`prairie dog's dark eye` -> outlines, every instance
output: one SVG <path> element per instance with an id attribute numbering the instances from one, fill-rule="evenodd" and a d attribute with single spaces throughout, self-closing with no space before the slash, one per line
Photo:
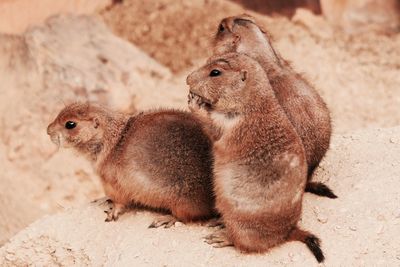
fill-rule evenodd
<path id="1" fill-rule="evenodd" d="M 220 23 L 218 30 L 220 32 L 224 32 L 225 29 L 223 25 L 221 24 Z"/>
<path id="2" fill-rule="evenodd" d="M 214 69 L 210 72 L 209 76 L 212 77 L 218 76 L 222 74 L 221 73 L 219 70 L 215 69 Z"/>
<path id="3" fill-rule="evenodd" d="M 76 127 L 77 123 L 72 121 L 67 121 L 65 124 L 65 128 L 68 129 L 72 129 Z"/>

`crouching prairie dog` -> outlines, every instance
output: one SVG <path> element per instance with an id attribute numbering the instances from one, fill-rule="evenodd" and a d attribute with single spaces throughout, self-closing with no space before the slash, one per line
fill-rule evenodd
<path id="1" fill-rule="evenodd" d="M 236 52 L 243 53 L 251 57 L 260 63 L 266 73 L 276 97 L 301 139 L 305 150 L 308 167 L 308 176 L 310 181 L 313 172 L 328 150 L 331 136 L 331 121 L 329 111 L 325 103 L 313 86 L 303 77 L 294 71 L 290 64 L 282 58 L 272 45 L 269 35 L 258 26 L 252 17 L 245 15 L 224 18 L 220 24 L 214 39 L 214 52 L 216 55 L 231 52 Z M 306 191 L 322 196 L 333 198 L 338 197 L 327 186 L 322 183 L 309 181 L 306 186 Z"/>
<path id="2" fill-rule="evenodd" d="M 221 215 L 225 228 L 207 237 L 207 242 L 219 247 L 232 245 L 244 252 L 264 252 L 287 241 L 297 240 L 306 244 L 319 262 L 323 261 L 324 257 L 319 245 L 319 239 L 312 234 L 299 228 L 297 223 L 301 215 L 303 194 L 307 178 L 307 166 L 304 149 L 301 140 L 279 104 L 262 68 L 256 61 L 245 55 L 236 53 L 231 53 L 212 58 L 208 64 L 190 74 L 187 78 L 187 83 L 190 87 L 189 108 L 203 121 L 208 133 L 213 140 L 214 170 L 214 191 L 216 198 L 216 208 Z"/>
<path id="3" fill-rule="evenodd" d="M 191 113 L 172 110 L 161 110 L 145 112 L 132 116 L 112 111 L 100 106 L 88 103 L 79 103 L 66 106 L 48 127 L 47 131 L 53 142 L 60 146 L 73 148 L 90 160 L 101 179 L 106 194 L 112 201 L 112 207 L 108 212 L 106 221 L 117 220 L 119 215 L 123 213 L 127 207 L 133 203 L 152 208 L 170 211 L 172 215 L 162 216 L 150 226 L 155 227 L 163 225 L 167 227 L 172 226 L 176 219 L 185 222 L 208 218 L 213 215 L 214 201 L 212 190 L 212 163 L 211 144 L 198 120 Z"/>

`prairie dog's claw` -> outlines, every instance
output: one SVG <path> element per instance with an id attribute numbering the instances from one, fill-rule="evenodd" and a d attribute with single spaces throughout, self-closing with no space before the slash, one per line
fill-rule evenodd
<path id="1" fill-rule="evenodd" d="M 125 213 L 126 209 L 125 205 L 121 204 L 114 203 L 110 200 L 107 200 L 107 206 L 105 210 L 104 211 L 107 215 L 105 222 L 116 221 L 118 220 L 119 216 Z"/>
<path id="2" fill-rule="evenodd" d="M 225 230 L 218 230 L 212 234 L 208 235 L 205 237 L 205 241 L 206 243 L 211 245 L 216 248 L 220 248 L 229 246 L 233 246 L 233 244 L 229 239 L 227 235 Z"/>
<path id="3" fill-rule="evenodd" d="M 164 228 L 169 228 L 173 226 L 177 220 L 176 218 L 171 215 L 163 215 L 165 216 L 161 216 L 156 219 L 150 224 L 148 228 L 156 228 L 160 227 L 164 225 Z"/>

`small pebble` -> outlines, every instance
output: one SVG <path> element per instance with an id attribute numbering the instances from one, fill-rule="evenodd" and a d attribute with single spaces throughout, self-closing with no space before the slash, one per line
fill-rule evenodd
<path id="1" fill-rule="evenodd" d="M 313 211 L 316 216 L 318 221 L 322 223 L 326 223 L 328 221 L 328 217 L 324 213 L 320 211 L 318 207 L 314 207 Z"/>
<path id="2" fill-rule="evenodd" d="M 10 248 L 10 247 L 6 249 L 6 252 L 9 254 L 15 254 L 14 250 L 12 249 L 14 248 Z"/>
<path id="3" fill-rule="evenodd" d="M 11 261 L 13 261 L 15 257 L 12 255 L 8 254 L 5 256 L 6 260 Z"/>
<path id="4" fill-rule="evenodd" d="M 353 188 L 356 190 L 358 190 L 362 188 L 363 187 L 359 184 L 355 184 L 354 186 L 353 184 Z"/>
<path id="5" fill-rule="evenodd" d="M 384 215 L 378 215 L 377 218 L 378 221 L 385 221 L 385 219 Z"/>
<path id="6" fill-rule="evenodd" d="M 295 254 L 290 252 L 288 255 L 292 263 L 293 262 L 297 262 L 299 259 L 299 255 Z"/>
<path id="7" fill-rule="evenodd" d="M 328 217 L 326 215 L 322 214 L 318 214 L 317 219 L 318 221 L 324 224 L 328 222 Z"/>
<path id="8" fill-rule="evenodd" d="M 376 233 L 378 234 L 382 234 L 384 232 L 385 228 L 385 226 L 384 225 L 380 225 L 377 229 Z"/>
<path id="9" fill-rule="evenodd" d="M 365 248 L 361 253 L 365 255 L 369 253 L 369 252 L 368 248 Z"/>
<path id="10" fill-rule="evenodd" d="M 358 136 L 350 135 L 350 139 L 353 140 L 359 140 L 359 137 Z"/>
<path id="11" fill-rule="evenodd" d="M 349 229 L 352 231 L 357 231 L 357 227 L 353 225 L 348 227 L 350 228 Z"/>
<path id="12" fill-rule="evenodd" d="M 397 210 L 393 212 L 393 213 L 395 217 L 396 218 L 400 218 L 400 209 Z"/>
<path id="13" fill-rule="evenodd" d="M 294 254 L 292 258 L 291 256 L 291 261 L 294 262 L 298 262 L 300 258 L 297 254 L 295 256 Z"/>

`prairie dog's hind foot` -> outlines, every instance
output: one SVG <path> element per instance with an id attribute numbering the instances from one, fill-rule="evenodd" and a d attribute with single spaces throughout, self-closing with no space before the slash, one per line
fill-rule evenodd
<path id="1" fill-rule="evenodd" d="M 226 227 L 225 226 L 225 225 L 222 218 L 220 217 L 218 218 L 213 218 L 209 220 L 204 224 L 206 227 L 213 228 L 217 228 L 217 227 L 221 229 Z"/>
<path id="2" fill-rule="evenodd" d="M 221 229 L 219 230 L 218 230 L 212 234 L 206 236 L 205 238 L 205 242 L 211 245 L 216 248 L 221 248 L 229 246 L 233 246 L 232 240 L 231 242 L 228 237 L 227 232 L 225 229 Z"/>
<path id="3" fill-rule="evenodd" d="M 109 201 L 113 202 L 112 201 L 109 197 L 105 196 L 100 198 L 99 198 L 92 201 L 90 203 L 101 206 L 102 205 L 106 205 L 107 203 L 107 206 Z"/>
<path id="4" fill-rule="evenodd" d="M 148 228 L 158 228 L 162 226 L 164 226 L 164 228 L 169 228 L 173 226 L 174 226 L 175 222 L 179 221 L 173 216 L 171 215 L 161 215 L 163 216 L 158 216 L 149 226 Z"/>

